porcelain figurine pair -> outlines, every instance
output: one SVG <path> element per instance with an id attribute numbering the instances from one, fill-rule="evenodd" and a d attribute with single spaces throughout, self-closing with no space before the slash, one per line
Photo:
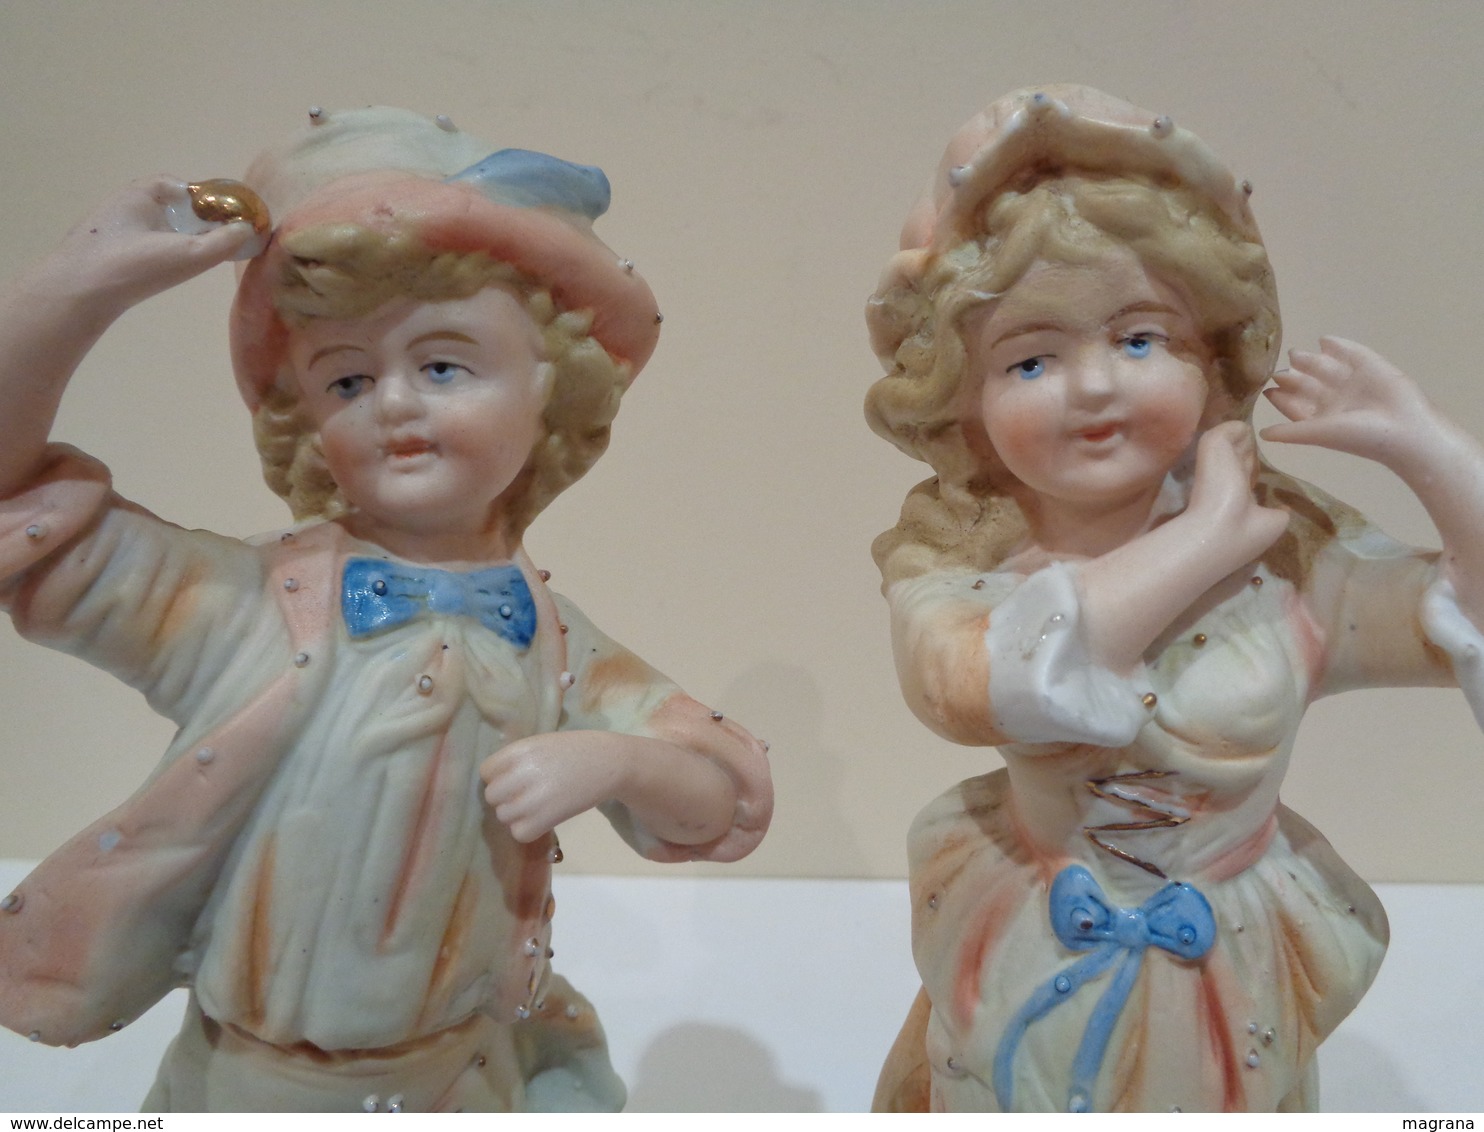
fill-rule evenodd
<path id="1" fill-rule="evenodd" d="M 173 985 L 191 986 L 191 1006 L 145 1106 L 166 1109 L 616 1109 L 624 1099 L 589 1004 L 548 967 L 556 825 L 594 806 L 644 855 L 663 860 L 740 858 L 762 838 L 773 803 L 763 745 L 695 702 L 549 589 L 520 547 L 528 522 L 602 453 L 620 396 L 653 351 L 660 316 L 643 280 L 590 229 L 609 201 L 602 172 L 526 151 L 491 151 L 444 121 L 381 109 L 321 115 L 245 175 L 275 225 L 229 187 L 143 182 L 118 195 L 12 287 L 0 308 L 0 395 L 7 407 L 0 469 L 0 594 L 21 634 L 117 673 L 181 728 L 157 771 L 132 799 L 61 848 L 0 905 L 0 1021 L 41 1041 L 72 1044 L 124 1026 Z M 1093 90 L 1054 86 L 1001 99 L 956 134 L 867 312 L 886 373 L 867 399 L 872 427 L 935 470 L 877 544 L 904 695 L 924 723 L 953 740 L 1000 747 L 1007 769 L 961 784 L 924 810 L 910 837 L 914 948 L 924 987 L 881 1076 L 879 1109 L 1270 1109 L 1314 1106 L 1314 1049 L 1362 995 L 1385 950 L 1385 917 L 1371 892 L 1277 796 L 1295 730 L 1310 699 L 1357 685 L 1458 681 L 1477 702 L 1484 453 L 1429 405 L 1408 378 L 1363 347 L 1336 339 L 1294 356 L 1267 395 L 1288 420 L 1265 435 L 1380 459 L 1414 488 L 1446 542 L 1442 558 L 1394 545 L 1349 508 L 1259 461 L 1249 413 L 1273 375 L 1280 333 L 1273 278 L 1242 187 L 1191 133 Z M 248 543 L 170 526 L 112 492 L 106 468 L 48 438 L 65 382 L 102 331 L 129 306 L 234 256 L 247 257 L 232 314 L 232 359 L 271 486 L 292 506 L 296 526 Z"/>

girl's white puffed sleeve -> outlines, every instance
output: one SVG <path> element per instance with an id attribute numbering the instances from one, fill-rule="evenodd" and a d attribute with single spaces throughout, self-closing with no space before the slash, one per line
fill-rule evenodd
<path id="1" fill-rule="evenodd" d="M 995 610 L 985 634 L 989 663 L 989 701 L 1005 732 L 1021 743 L 1078 743 L 1118 748 L 1130 744 L 1150 717 L 1143 699 L 1148 679 L 1140 680 L 1143 668 L 1125 677 L 1095 663 L 1088 650 L 1074 568 L 1058 562 L 1031 575 Z"/>
<path id="2" fill-rule="evenodd" d="M 1339 534 L 1316 553 L 1304 586 L 1306 603 L 1317 625 L 1322 654 L 1321 676 L 1314 690 L 1315 698 L 1364 687 L 1443 686 L 1465 678 L 1472 625 L 1458 607 L 1451 587 L 1441 575 L 1438 554 L 1406 546 L 1369 524 Z"/>
<path id="3" fill-rule="evenodd" d="M 892 609 L 894 652 L 904 695 L 916 714 L 936 732 L 958 742 L 998 745 L 1003 743 L 1128 745 L 1149 718 L 1140 671 L 1123 676 L 1093 662 L 1087 646 L 1074 566 L 1058 562 L 1026 576 L 1003 570 L 982 574 L 929 574 L 894 584 L 887 594 Z"/>
<path id="4" fill-rule="evenodd" d="M 1453 673 L 1480 727 L 1484 730 L 1484 635 L 1459 605 L 1453 586 L 1446 578 L 1438 577 L 1423 595 L 1421 618 L 1423 628 L 1430 642 L 1447 653 L 1452 664 Z"/>

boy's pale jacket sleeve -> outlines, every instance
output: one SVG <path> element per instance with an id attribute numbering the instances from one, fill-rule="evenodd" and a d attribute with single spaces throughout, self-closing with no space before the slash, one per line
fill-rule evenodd
<path id="1" fill-rule="evenodd" d="M 182 726 L 209 708 L 229 667 L 234 671 L 235 697 L 268 679 L 266 670 L 255 678 L 242 672 L 287 649 L 288 633 L 281 619 L 263 612 L 263 555 L 238 540 L 173 526 L 112 492 L 107 469 L 98 461 L 64 445 L 51 445 L 41 470 L 25 490 L 0 503 L 0 601 L 22 638 L 85 659 L 144 694 L 152 709 Z"/>
<path id="2" fill-rule="evenodd" d="M 732 861 L 747 855 L 761 841 L 772 816 L 773 792 L 765 745 L 738 724 L 694 700 L 670 680 L 633 653 L 598 631 L 578 608 L 560 595 L 554 595 L 567 636 L 568 666 L 573 679 L 564 701 L 562 729 L 592 729 L 646 736 L 665 740 L 713 762 L 730 777 L 737 795 L 731 828 L 715 841 L 700 845 L 680 845 L 660 839 L 637 824 L 626 808 L 613 803 L 602 808 L 605 815 L 624 839 L 647 859 L 668 862 L 695 860 Z"/>
<path id="3" fill-rule="evenodd" d="M 111 478 L 104 464 L 69 446 L 54 443 L 47 448 L 40 470 L 24 490 L 0 502 L 0 594 L 4 594 L 7 583 L 72 540 L 99 516 L 111 492 Z"/>
<path id="4" fill-rule="evenodd" d="M 146 693 L 152 705 L 182 726 L 155 773 L 130 799 L 65 843 L 9 894 L 0 894 L 0 1023 L 44 1043 L 72 1045 L 106 1035 L 130 1022 L 170 989 L 189 980 L 189 934 L 222 861 L 269 775 L 322 666 L 295 667 L 288 649 L 308 647 L 292 638 L 281 618 L 263 616 L 267 584 L 260 555 L 240 543 L 171 527 L 112 495 L 104 466 L 72 450 L 55 445 L 29 488 L 0 504 L 0 597 L 25 636 L 95 662 Z M 243 616 L 257 619 L 256 634 L 235 623 Z M 309 574 L 298 569 L 306 592 L 315 586 Z"/>

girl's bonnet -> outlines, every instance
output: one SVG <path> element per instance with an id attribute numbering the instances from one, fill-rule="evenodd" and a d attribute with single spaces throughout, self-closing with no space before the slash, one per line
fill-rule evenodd
<path id="1" fill-rule="evenodd" d="M 654 295 L 629 263 L 596 238 L 591 225 L 608 207 L 611 192 L 603 171 L 527 150 L 498 150 L 458 130 L 446 117 L 431 119 L 411 111 L 374 107 L 341 112 L 311 111 L 309 124 L 283 143 L 260 154 L 243 178 L 263 199 L 276 222 L 273 240 L 243 271 L 231 315 L 231 351 L 239 391 L 254 412 L 275 383 L 283 360 L 287 332 L 273 305 L 272 292 L 287 259 L 282 236 L 310 226 L 341 223 L 413 235 L 432 252 L 486 253 L 550 292 L 559 309 L 592 313 L 591 335 L 633 377 L 647 361 L 657 341 L 660 318 Z"/>
<path id="2" fill-rule="evenodd" d="M 985 208 L 1004 190 L 1071 172 L 1143 176 L 1157 183 L 1183 187 L 1207 199 L 1238 236 L 1260 245 L 1261 239 L 1249 206 L 1250 182 L 1237 183 L 1228 169 L 1198 137 L 1172 122 L 1095 89 L 1073 85 L 1053 85 L 1016 91 L 996 101 L 967 122 L 951 139 L 934 175 L 908 215 L 901 234 L 900 250 L 889 262 L 865 311 L 873 348 L 888 373 L 895 369 L 897 350 L 931 316 L 931 296 L 923 293 L 939 259 L 981 236 Z"/>

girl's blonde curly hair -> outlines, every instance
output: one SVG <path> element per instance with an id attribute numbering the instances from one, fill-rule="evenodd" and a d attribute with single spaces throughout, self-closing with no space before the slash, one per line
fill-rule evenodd
<path id="1" fill-rule="evenodd" d="M 970 371 L 965 326 L 969 316 L 1007 291 L 1039 260 L 1083 265 L 1118 251 L 1131 252 L 1148 271 L 1179 293 L 1189 307 L 1210 360 L 1206 373 L 1209 389 L 1203 428 L 1227 419 L 1249 419 L 1254 399 L 1271 374 L 1281 335 L 1274 277 L 1263 244 L 1237 231 L 1206 197 L 1188 189 L 1138 177 L 1066 173 L 1005 190 L 984 206 L 979 236 L 931 260 L 923 274 L 876 297 L 899 324 L 910 328 L 896 351 L 892 371 L 871 386 L 865 410 L 872 428 L 907 453 L 932 465 L 937 476 L 916 486 L 904 502 L 899 523 L 876 539 L 872 549 L 886 584 L 934 569 L 988 570 L 1001 563 L 1026 536 L 1025 520 L 1006 488 L 1014 480 L 994 452 L 980 419 L 978 377 Z M 1313 491 L 1267 469 L 1259 493 L 1290 500 Z M 1349 511 L 1325 500 L 1321 511 Z"/>

